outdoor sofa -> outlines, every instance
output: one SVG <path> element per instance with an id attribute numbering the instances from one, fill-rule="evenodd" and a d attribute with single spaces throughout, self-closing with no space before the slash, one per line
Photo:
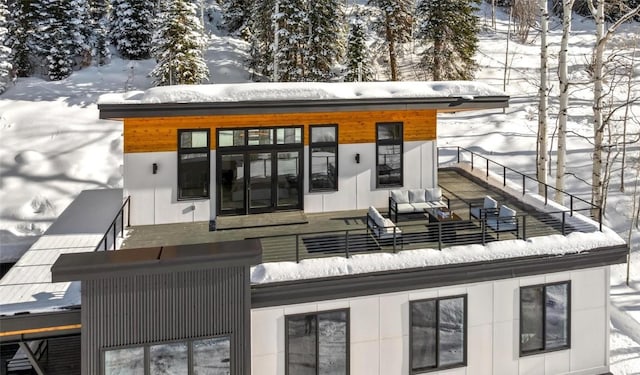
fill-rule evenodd
<path id="1" fill-rule="evenodd" d="M 394 222 L 398 222 L 398 216 L 405 214 L 419 213 L 423 212 L 427 209 L 434 208 L 440 208 L 449 207 L 449 199 L 443 195 L 439 186 L 434 188 L 401 190 L 399 189 L 390 190 L 389 201 L 389 216 Z"/>

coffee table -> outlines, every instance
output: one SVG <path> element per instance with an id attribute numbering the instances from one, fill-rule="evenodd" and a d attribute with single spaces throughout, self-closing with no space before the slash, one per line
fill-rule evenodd
<path id="1" fill-rule="evenodd" d="M 424 210 L 428 216 L 429 222 L 441 222 L 460 221 L 463 219 L 454 212 L 446 208 L 428 208 Z"/>

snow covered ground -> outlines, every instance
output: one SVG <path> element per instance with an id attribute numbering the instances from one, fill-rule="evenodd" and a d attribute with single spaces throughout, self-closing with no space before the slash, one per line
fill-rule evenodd
<path id="1" fill-rule="evenodd" d="M 101 94 L 146 89 L 152 85 L 147 75 L 155 65 L 152 60 L 131 62 L 115 58 L 108 66 L 85 68 L 62 81 L 49 82 L 36 78 L 19 79 L 0 99 L 0 262 L 13 261 L 36 240 L 81 190 L 121 186 L 122 140 L 122 124 L 116 121 L 99 120 L 96 102 Z M 440 115 L 439 146 L 463 146 L 487 155 L 492 159 L 528 173 L 535 172 L 537 71 L 539 63 L 539 41 L 533 33 L 526 44 L 510 43 L 507 61 L 511 67 L 506 91 L 512 97 L 511 106 L 505 113 L 478 114 L 468 113 Z M 612 297 L 611 366 L 613 374 L 640 374 L 640 232 L 633 231 L 630 242 L 632 249 L 629 286 L 625 285 L 627 265 L 613 266 L 611 275 Z M 591 95 L 587 84 L 572 87 L 569 129 L 568 171 L 574 175 L 566 181 L 567 190 L 584 198 L 589 199 L 590 188 L 583 180 L 590 180 L 590 144 L 581 136 L 590 134 Z M 241 40 L 221 35 L 214 28 L 206 55 L 214 83 L 250 82 L 251 77 L 241 62 L 247 58 L 248 44 Z M 476 78 L 502 90 L 503 82 L 507 25 L 505 14 L 499 12 L 497 31 L 486 27 L 480 36 L 480 50 L 476 56 L 480 67 Z M 626 193 L 619 192 L 620 164 L 614 168 L 605 220 L 606 224 L 628 241 L 634 183 L 638 174 L 638 166 L 624 169 L 627 186 Z M 589 59 L 593 42 L 593 22 L 576 16 L 570 50 L 570 77 L 577 82 L 587 81 L 585 66 Z M 423 73 L 410 64 L 418 61 L 416 45 L 407 45 L 403 61 L 402 77 L 406 80 L 424 79 Z M 553 128 L 557 111 L 557 82 L 553 62 L 549 70 L 552 89 L 549 125 Z M 636 23 L 624 27 L 612 44 L 618 46 L 640 35 L 640 25 Z M 560 40 L 560 26 L 556 20 L 552 25 L 550 39 L 552 54 L 557 54 Z M 640 161 L 640 149 L 636 146 L 630 150 L 630 159 Z M 640 107 L 636 105 L 631 116 L 640 118 Z M 385 71 L 377 71 L 377 78 L 385 79 Z M 640 82 L 640 69 L 636 69 L 636 81 Z M 488 15 L 489 11 L 483 8 L 481 15 Z"/>

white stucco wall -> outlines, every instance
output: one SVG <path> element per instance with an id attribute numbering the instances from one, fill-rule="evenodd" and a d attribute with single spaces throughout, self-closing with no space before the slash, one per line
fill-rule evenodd
<path id="1" fill-rule="evenodd" d="M 124 195 L 131 195 L 131 225 L 142 225 L 213 220 L 216 214 L 216 152 L 212 151 L 210 157 L 211 199 L 177 201 L 177 152 L 129 153 L 124 154 Z M 309 147 L 304 147 L 304 183 L 303 196 L 305 212 L 323 212 L 358 209 L 364 209 L 371 205 L 383 208 L 388 206 L 388 188 L 377 189 L 375 179 L 376 148 L 375 143 L 339 145 L 338 156 L 339 190 L 330 192 L 309 192 Z M 437 183 L 437 149 L 435 140 L 426 142 L 404 142 L 404 189 L 434 187 Z M 157 175 L 152 174 L 152 163 L 158 163 Z M 360 164 L 356 163 L 355 158 L 356 153 L 360 153 Z"/>
<path id="2" fill-rule="evenodd" d="M 601 374 L 608 371 L 608 313 L 609 267 L 602 267 L 584 270 L 515 279 L 511 279 L 433 289 L 429 289 L 278 307 L 253 309 L 251 313 L 251 335 L 252 375 L 281 375 L 285 373 L 285 315 L 345 308 L 350 309 L 350 371 L 351 375 L 372 374 L 388 375 L 409 373 L 409 301 L 430 298 L 464 294 L 468 296 L 467 366 L 433 373 L 438 374 L 483 375 L 496 374 L 547 375 L 564 373 L 575 374 Z M 562 350 L 519 358 L 519 288 L 523 286 L 555 282 L 571 280 L 571 349 Z"/>

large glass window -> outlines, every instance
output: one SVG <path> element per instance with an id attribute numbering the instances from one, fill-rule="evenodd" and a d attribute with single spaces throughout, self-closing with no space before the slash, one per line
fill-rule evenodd
<path id="1" fill-rule="evenodd" d="M 338 150 L 337 125 L 321 125 L 313 126 L 310 126 L 310 191 L 338 190 Z"/>
<path id="2" fill-rule="evenodd" d="M 403 123 L 378 123 L 376 131 L 376 156 L 377 160 L 376 167 L 377 187 L 399 186 L 403 186 Z"/>
<path id="3" fill-rule="evenodd" d="M 570 328 L 570 282 L 564 282 L 551 284 L 528 286 L 520 289 L 520 354 L 525 355 L 569 348 Z"/>
<path id="4" fill-rule="evenodd" d="M 466 366 L 466 319 L 467 313 L 466 296 L 454 296 L 445 298 L 414 301 L 410 302 L 410 332 L 411 354 L 411 373 L 417 373 L 462 366 Z"/>
<path id="5" fill-rule="evenodd" d="M 220 337 L 163 343 L 150 344 L 127 348 L 104 350 L 104 363 L 105 375 L 148 375 L 161 374 L 165 375 L 174 374 L 179 375 L 191 373 L 195 375 L 228 375 L 230 371 L 230 337 L 225 335 Z"/>
<path id="6" fill-rule="evenodd" d="M 178 154 L 178 199 L 190 199 L 209 198 L 210 168 L 209 130 L 178 130 L 179 143 Z"/>
<path id="7" fill-rule="evenodd" d="M 349 373 L 348 357 L 349 353 L 349 310 L 337 310 L 324 312 L 286 316 L 286 375 L 345 375 Z"/>

